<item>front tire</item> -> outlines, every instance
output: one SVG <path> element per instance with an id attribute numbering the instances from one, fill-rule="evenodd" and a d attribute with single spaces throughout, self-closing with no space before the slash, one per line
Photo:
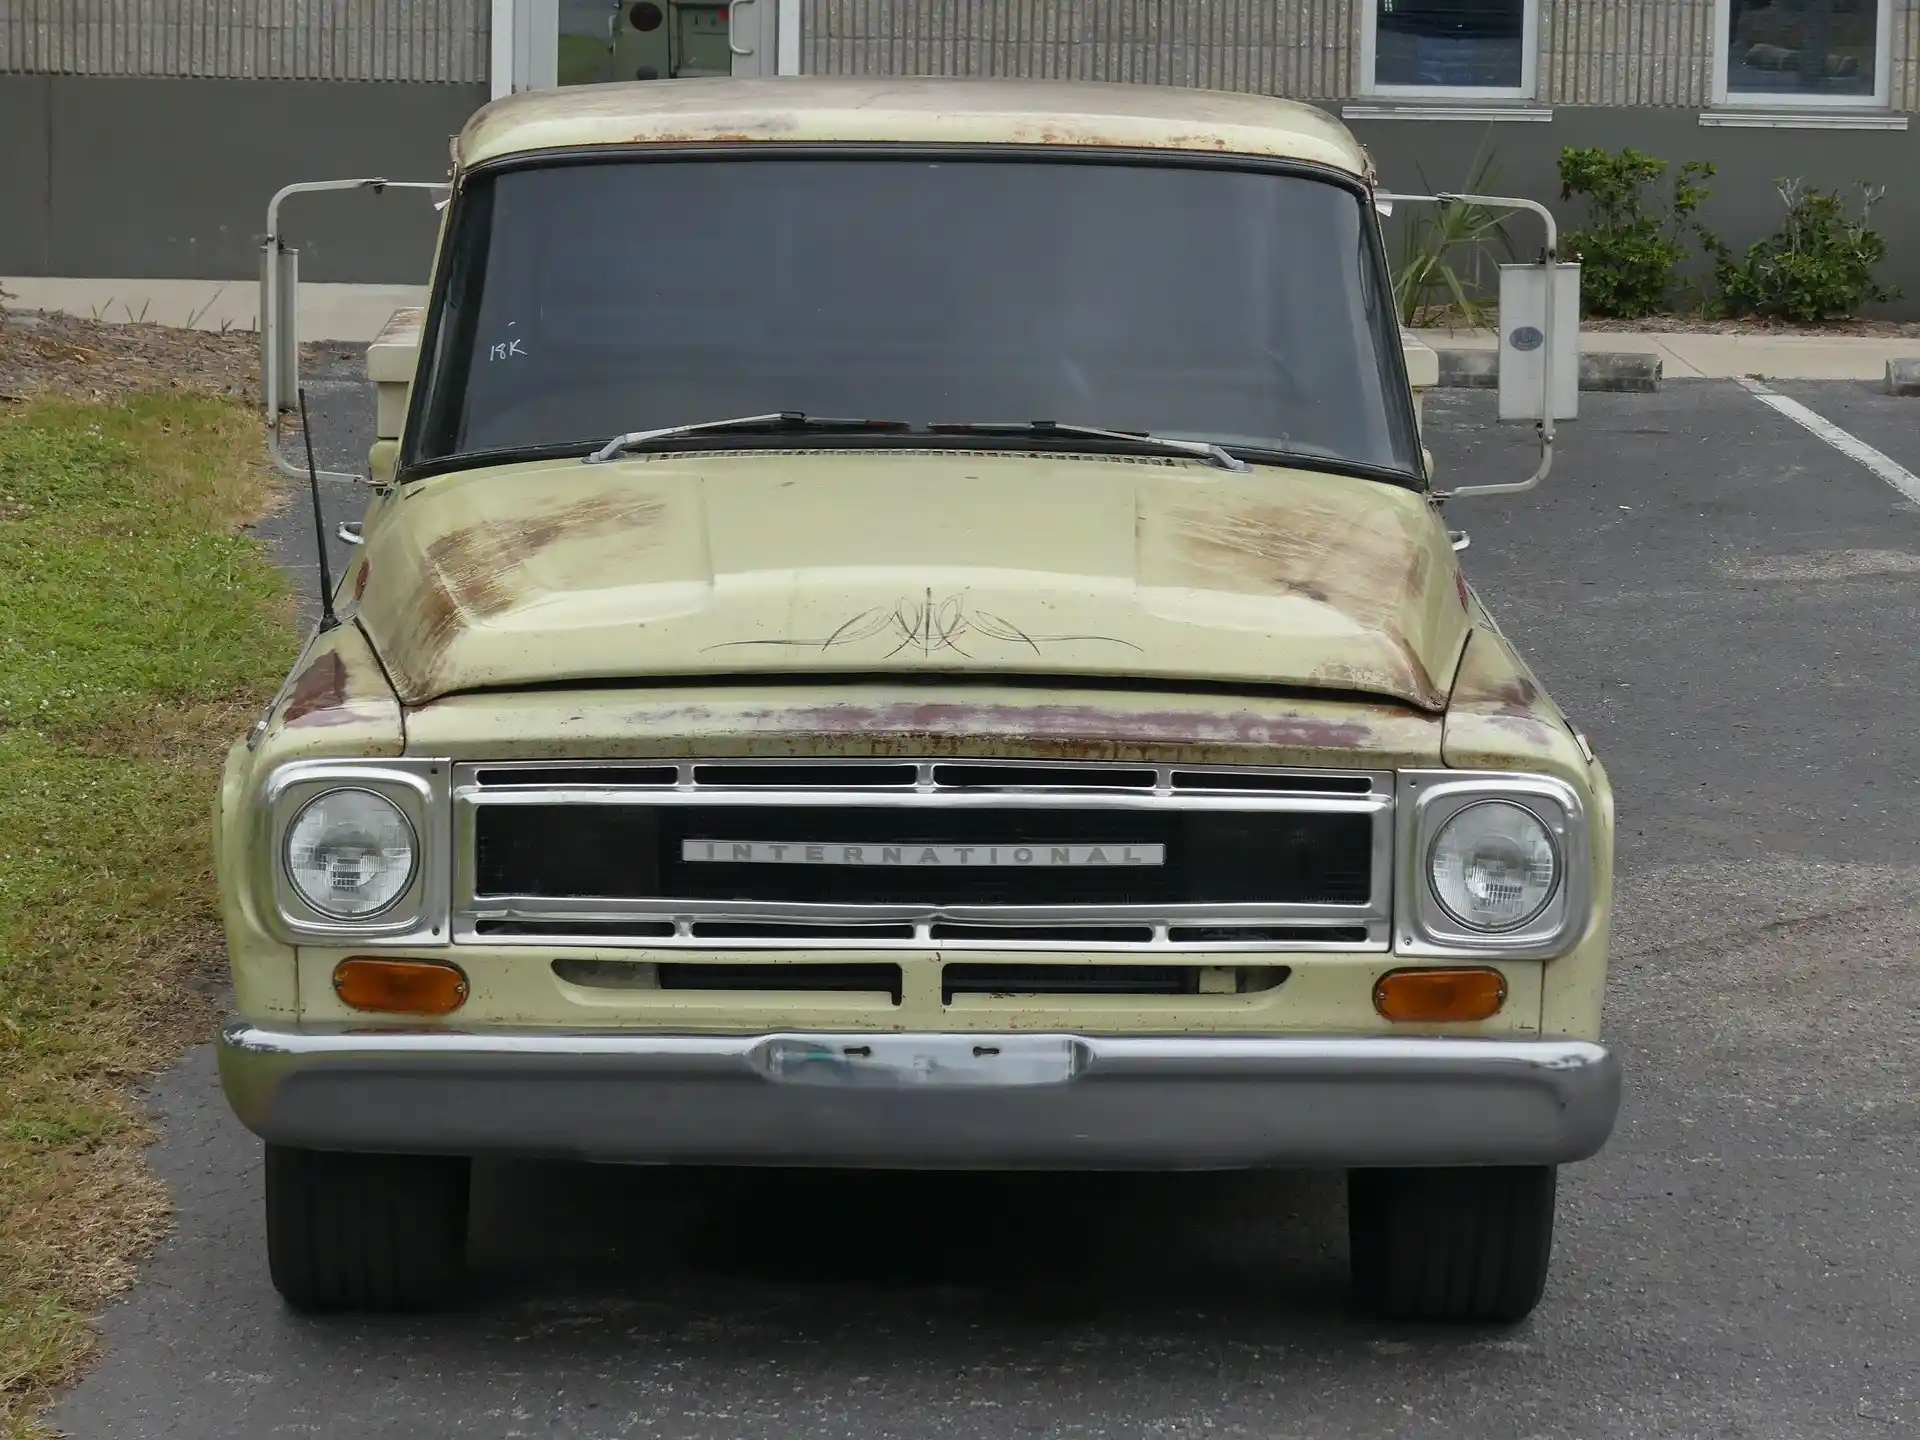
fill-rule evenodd
<path id="1" fill-rule="evenodd" d="M 1532 1311 L 1542 1296 L 1550 1262 L 1556 1181 L 1555 1166 L 1355 1170 L 1348 1175 L 1350 1263 L 1355 1298 L 1364 1310 L 1383 1319 L 1459 1323 L 1516 1323 Z"/>
<path id="2" fill-rule="evenodd" d="M 265 1189 L 269 1267 L 273 1285 L 294 1309 L 309 1312 L 422 1310 L 441 1304 L 456 1291 L 464 1273 L 470 1163 L 465 1157 L 409 1156 L 315 1151 L 268 1144 L 265 1152 Z"/>

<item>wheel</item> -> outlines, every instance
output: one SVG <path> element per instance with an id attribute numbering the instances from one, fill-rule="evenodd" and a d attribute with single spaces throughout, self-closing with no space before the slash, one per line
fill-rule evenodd
<path id="1" fill-rule="evenodd" d="M 300 1311 L 397 1311 L 429 1308 L 450 1297 L 463 1276 L 470 1163 L 465 1157 L 427 1157 L 313 1151 L 269 1144 L 265 1151 L 265 1189 L 269 1266 L 272 1283 L 288 1303 Z"/>
<path id="2" fill-rule="evenodd" d="M 1476 1323 L 1513 1323 L 1529 1314 L 1542 1296 L 1550 1260 L 1556 1177 L 1555 1166 L 1355 1170 L 1348 1175 L 1350 1263 L 1355 1299 L 1369 1312 L 1384 1319 Z"/>

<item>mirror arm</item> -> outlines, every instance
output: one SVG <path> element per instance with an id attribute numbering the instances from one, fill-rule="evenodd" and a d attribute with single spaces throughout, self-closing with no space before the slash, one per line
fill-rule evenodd
<path id="1" fill-rule="evenodd" d="M 1519 494 L 1537 487 L 1551 472 L 1555 447 L 1553 335 L 1555 320 L 1555 268 L 1557 264 L 1557 225 L 1548 207 L 1532 199 L 1442 192 L 1427 196 L 1380 191 L 1375 194 L 1376 207 L 1385 202 L 1384 214 L 1390 214 L 1394 202 L 1465 203 L 1531 212 L 1539 217 L 1545 230 L 1545 246 L 1542 263 L 1546 270 L 1544 305 L 1544 329 L 1549 338 L 1542 357 L 1542 411 L 1537 426 L 1541 454 L 1536 469 L 1525 481 L 1465 486 L 1431 493 L 1436 505 L 1457 496 Z"/>
<path id="2" fill-rule="evenodd" d="M 297 298 L 280 296 L 282 254 L 290 255 L 280 225 L 280 208 L 290 196 L 333 191 L 369 191 L 379 196 L 389 190 L 426 191 L 439 205 L 443 192 L 450 193 L 450 182 L 394 181 L 379 177 L 349 179 L 295 183 L 283 187 L 271 197 L 267 211 L 260 313 L 262 344 L 262 389 L 265 413 L 267 450 L 274 471 L 290 478 L 307 478 L 308 470 L 286 458 L 281 449 L 281 414 L 291 407 L 283 405 L 283 397 L 298 384 L 298 325 L 290 341 L 282 342 L 275 332 L 283 319 L 291 321 L 297 316 Z M 324 479 L 361 481 L 361 475 L 341 472 L 318 472 Z M 289 377 L 280 373 L 284 354 L 290 354 L 295 373 Z"/>

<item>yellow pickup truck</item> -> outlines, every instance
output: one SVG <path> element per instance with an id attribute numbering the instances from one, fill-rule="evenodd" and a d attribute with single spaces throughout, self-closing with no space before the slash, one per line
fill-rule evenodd
<path id="1" fill-rule="evenodd" d="M 1487 1323 L 1528 1314 L 1547 1278 L 1557 1166 L 1593 1155 L 1614 1124 L 1620 1078 L 1600 1036 L 1614 837 L 1609 780 L 1461 574 L 1418 429 L 1433 356 L 1405 343 L 1393 315 L 1375 179 L 1361 146 L 1324 112 L 1276 99 L 1138 86 L 811 78 L 630 83 L 515 96 L 483 108 L 460 134 L 427 308 L 398 318 L 369 356 L 381 415 L 361 544 L 282 692 L 229 759 L 217 810 L 219 869 L 237 1009 L 220 1048 L 229 1103 L 263 1140 L 272 1280 L 301 1309 L 391 1309 L 444 1302 L 461 1280 L 471 1158 L 499 1154 L 647 1164 L 1046 1169 L 1329 1167 L 1347 1171 L 1355 1294 L 1379 1315 Z"/>

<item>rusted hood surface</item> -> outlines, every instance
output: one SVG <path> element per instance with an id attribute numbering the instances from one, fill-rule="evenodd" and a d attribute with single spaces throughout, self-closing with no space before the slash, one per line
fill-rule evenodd
<path id="1" fill-rule="evenodd" d="M 496 468 L 416 482 L 369 527 L 360 618 L 405 703 L 498 686 L 689 676 L 919 673 L 1127 677 L 1358 691 L 1441 710 L 1467 634 L 1467 614 L 1447 538 L 1420 495 L 1375 482 L 1266 468 L 1239 475 L 1180 460 L 867 451 L 685 455 L 592 466 L 570 461 Z"/>

